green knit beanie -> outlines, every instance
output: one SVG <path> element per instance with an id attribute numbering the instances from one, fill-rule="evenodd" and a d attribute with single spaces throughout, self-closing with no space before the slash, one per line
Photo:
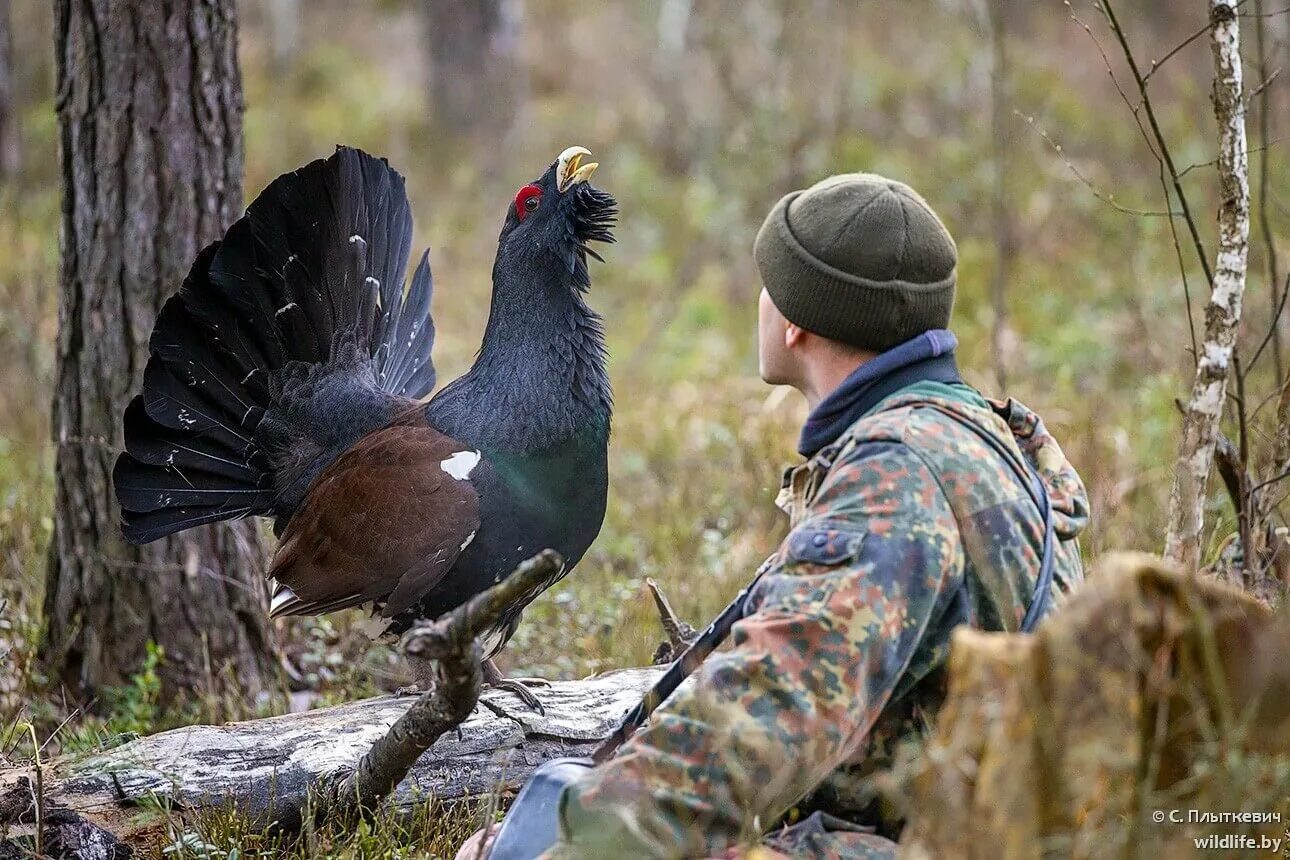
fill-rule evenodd
<path id="1" fill-rule="evenodd" d="M 855 173 L 834 176 L 782 198 L 768 215 L 756 238 L 754 252 L 764 286 L 778 309 L 790 321 L 806 330 L 857 347 L 880 352 L 929 330 L 947 327 L 954 299 L 957 251 L 950 233 L 922 197 L 905 184 L 871 174 Z"/>

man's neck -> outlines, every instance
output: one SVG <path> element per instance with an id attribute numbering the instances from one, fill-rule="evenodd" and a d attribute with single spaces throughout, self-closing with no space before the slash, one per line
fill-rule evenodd
<path id="1" fill-rule="evenodd" d="M 834 391 L 853 373 L 860 367 L 871 360 L 873 356 L 856 357 L 855 356 L 812 363 L 807 369 L 806 376 L 800 388 L 808 403 L 809 408 L 813 411 L 825 397 Z"/>

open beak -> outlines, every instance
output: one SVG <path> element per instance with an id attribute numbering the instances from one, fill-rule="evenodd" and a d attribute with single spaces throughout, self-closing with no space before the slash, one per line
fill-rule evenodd
<path id="1" fill-rule="evenodd" d="M 572 146 L 563 151 L 558 157 L 556 174 L 558 192 L 563 193 L 579 183 L 587 181 L 597 168 L 599 163 L 595 162 L 582 163 L 582 158 L 591 154 L 589 150 L 580 146 Z"/>

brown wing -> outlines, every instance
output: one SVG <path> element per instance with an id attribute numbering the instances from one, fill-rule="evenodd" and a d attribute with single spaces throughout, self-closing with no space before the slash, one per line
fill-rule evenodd
<path id="1" fill-rule="evenodd" d="M 478 497 L 467 473 L 478 461 L 479 453 L 428 426 L 420 416 L 366 435 L 319 475 L 287 526 L 268 573 L 276 582 L 271 615 L 319 614 L 376 601 L 385 603 L 382 614 L 389 618 L 411 607 L 440 581 L 480 526 Z"/>

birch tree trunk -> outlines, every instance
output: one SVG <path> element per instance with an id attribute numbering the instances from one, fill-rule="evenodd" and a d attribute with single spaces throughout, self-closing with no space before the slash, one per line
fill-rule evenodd
<path id="1" fill-rule="evenodd" d="M 1165 555 L 1188 570 L 1198 565 L 1204 518 L 1205 489 L 1212 462 L 1241 313 L 1247 266 L 1250 209 L 1247 147 L 1238 18 L 1231 0 L 1210 0 L 1211 44 L 1216 69 L 1212 97 L 1219 130 L 1219 155 L 1220 205 L 1218 215 L 1219 249 L 1205 319 L 1205 334 L 1183 423 L 1171 495 Z"/>

